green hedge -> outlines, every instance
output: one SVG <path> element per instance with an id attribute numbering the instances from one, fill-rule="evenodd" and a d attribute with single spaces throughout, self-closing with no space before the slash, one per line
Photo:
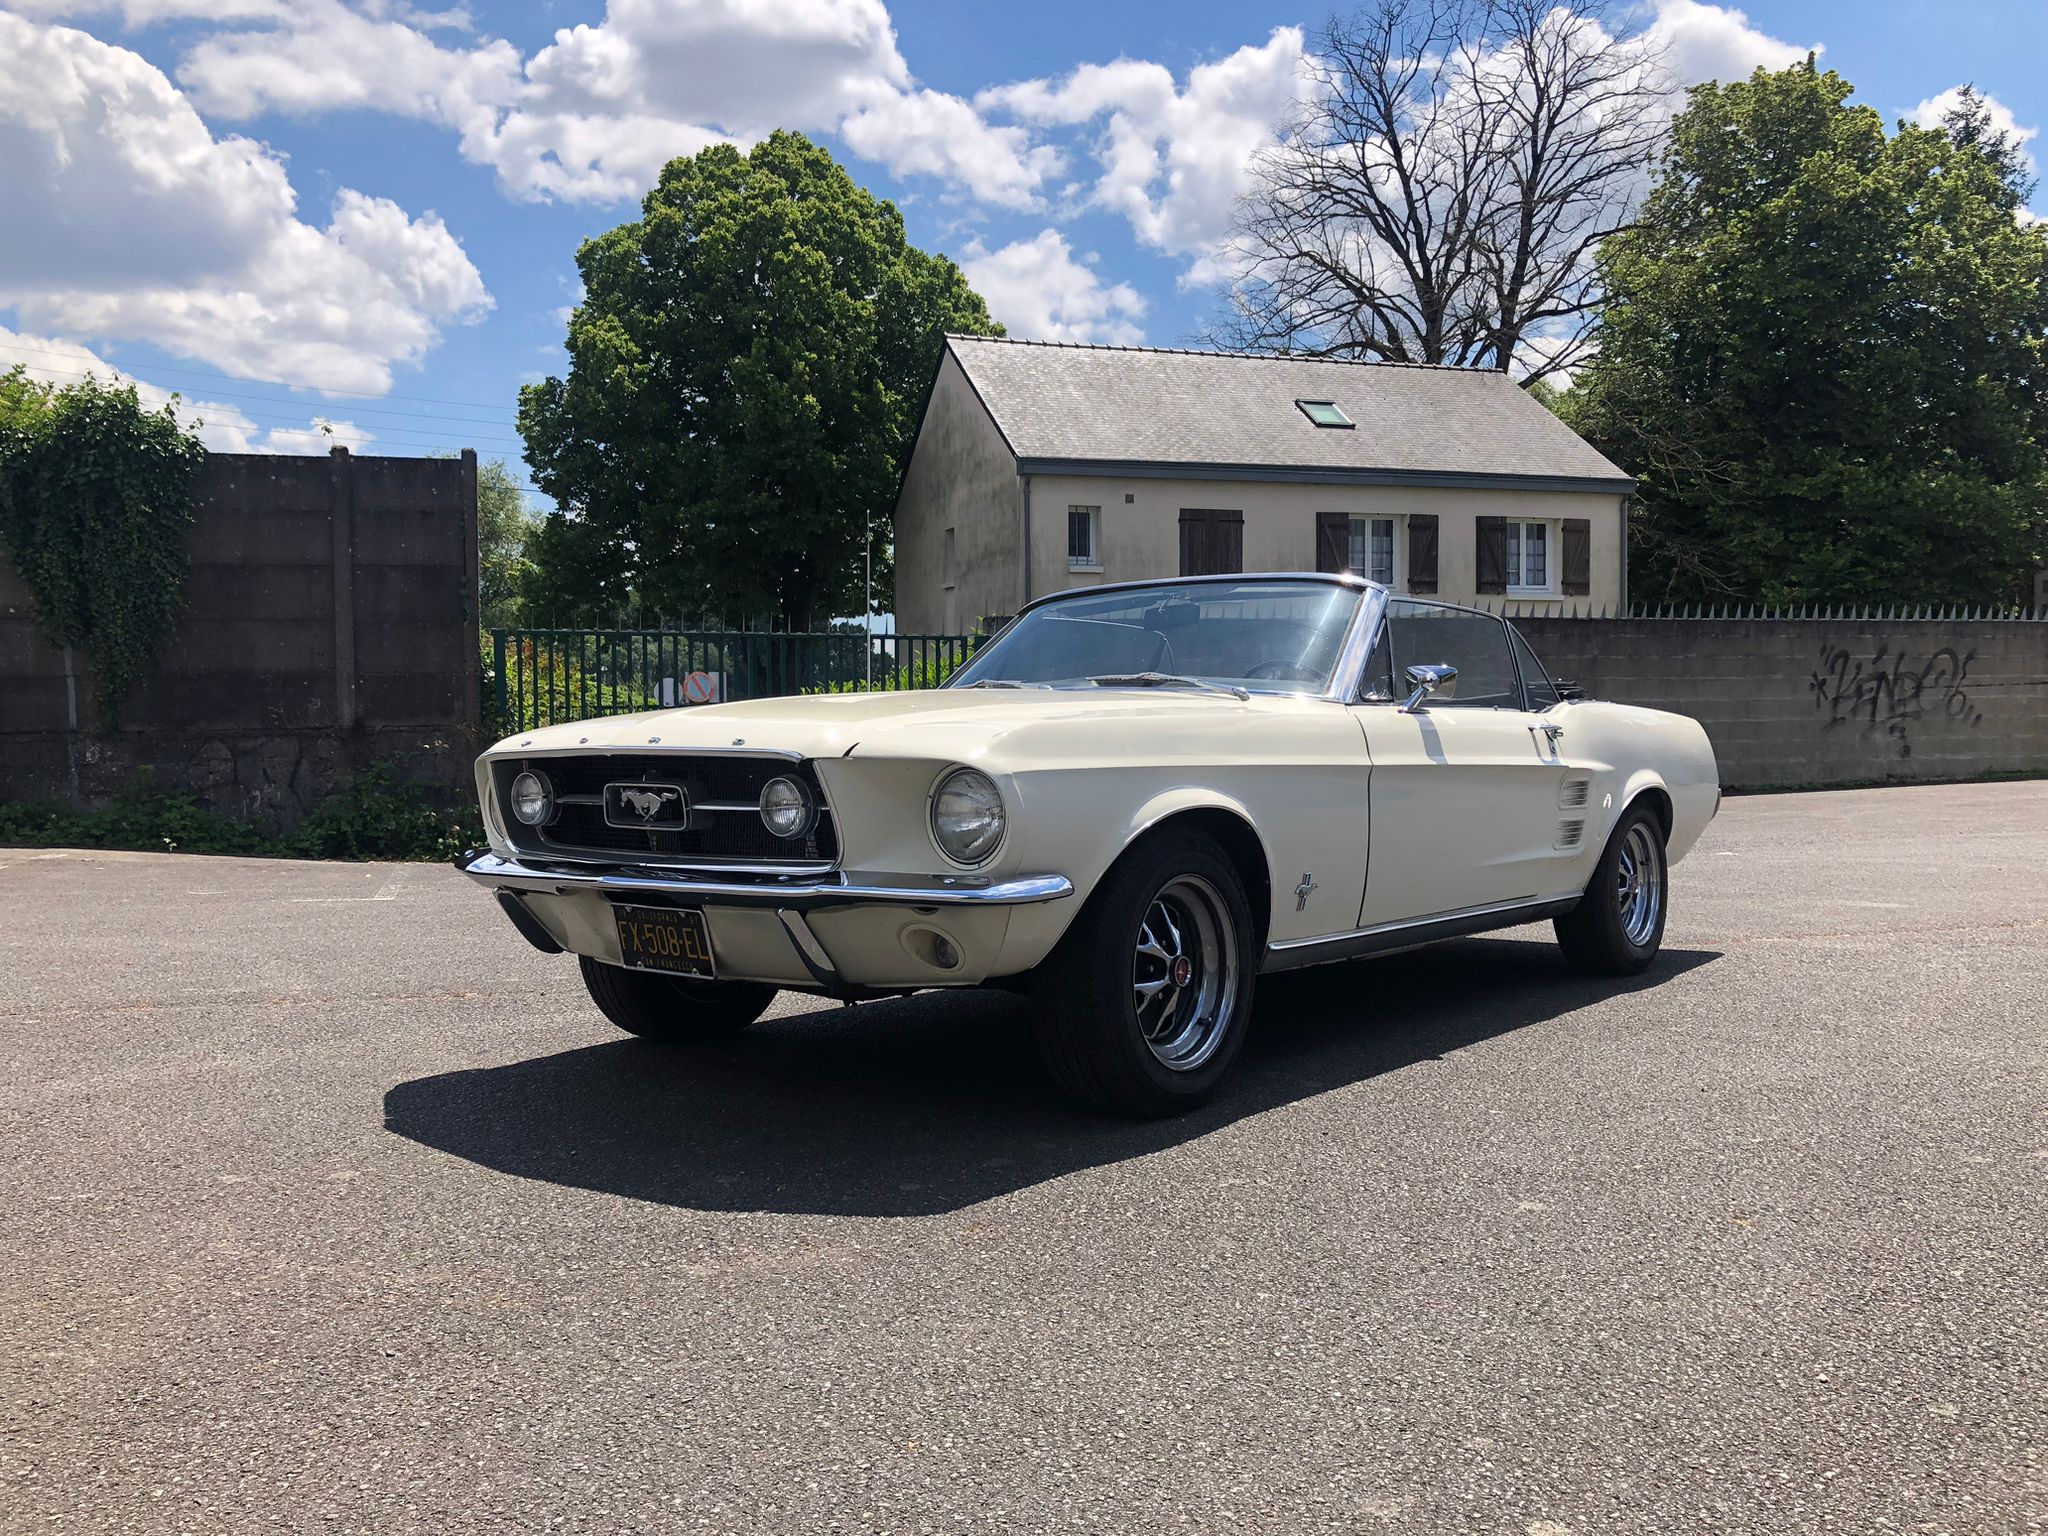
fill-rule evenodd
<path id="1" fill-rule="evenodd" d="M 189 793 L 161 791 L 140 774 L 103 809 L 83 812 L 52 802 L 0 803 L 0 846 L 68 847 L 323 859 L 393 861 L 444 861 L 485 841 L 482 825 L 474 806 L 451 812 L 436 805 L 420 788 L 397 781 L 386 766 L 376 765 L 355 776 L 345 788 L 317 807 L 291 834 L 271 835 L 203 807 Z"/>

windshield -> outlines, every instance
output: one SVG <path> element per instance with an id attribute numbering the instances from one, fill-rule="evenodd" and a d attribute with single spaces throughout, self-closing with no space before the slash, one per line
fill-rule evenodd
<path id="1" fill-rule="evenodd" d="M 954 676 L 949 687 L 1020 685 L 1057 687 L 1214 685 L 1263 692 L 1323 692 L 1329 685 L 1348 628 L 1364 594 L 1358 589 L 1325 582 L 1246 579 L 1240 582 L 1195 582 L 1070 595 L 1028 611 Z"/>

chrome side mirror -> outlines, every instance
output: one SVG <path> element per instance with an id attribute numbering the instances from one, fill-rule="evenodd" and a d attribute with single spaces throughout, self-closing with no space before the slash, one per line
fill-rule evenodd
<path id="1" fill-rule="evenodd" d="M 1404 674 L 1405 681 L 1412 691 L 1401 707 L 1401 712 L 1419 712 L 1425 699 L 1441 691 L 1447 698 L 1455 696 L 1456 667 L 1444 664 L 1423 664 L 1406 667 Z"/>

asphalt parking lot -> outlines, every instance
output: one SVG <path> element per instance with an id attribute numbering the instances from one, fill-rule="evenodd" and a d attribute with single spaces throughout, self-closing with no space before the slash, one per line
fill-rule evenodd
<path id="1" fill-rule="evenodd" d="M 1736 799 L 1678 869 L 1665 957 L 1638 983 L 1575 978 L 1540 928 L 1291 977 L 1267 987 L 1236 1093 L 1193 1119 L 1139 1126 L 1085 1118 L 1050 1097 L 1011 999 L 932 995 L 847 1009 L 792 998 L 736 1044 L 681 1057 L 612 1033 L 585 1000 L 572 965 L 528 950 L 485 897 L 448 869 L 0 850 L 0 1154 L 0 1530 L 45 1532 L 999 1532 L 2035 1532 L 2048 1530 L 2048 782 Z"/>

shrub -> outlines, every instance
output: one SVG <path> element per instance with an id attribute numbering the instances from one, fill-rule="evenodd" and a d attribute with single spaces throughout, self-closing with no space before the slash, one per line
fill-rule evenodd
<path id="1" fill-rule="evenodd" d="M 160 791 L 141 773 L 102 810 L 80 811 L 52 802 L 0 803 L 0 846 L 66 847 L 351 860 L 440 861 L 485 842 L 476 809 L 444 810 L 418 787 L 397 781 L 386 766 L 376 765 L 355 776 L 345 788 L 321 804 L 291 833 L 278 838 L 204 808 L 189 793 Z"/>

